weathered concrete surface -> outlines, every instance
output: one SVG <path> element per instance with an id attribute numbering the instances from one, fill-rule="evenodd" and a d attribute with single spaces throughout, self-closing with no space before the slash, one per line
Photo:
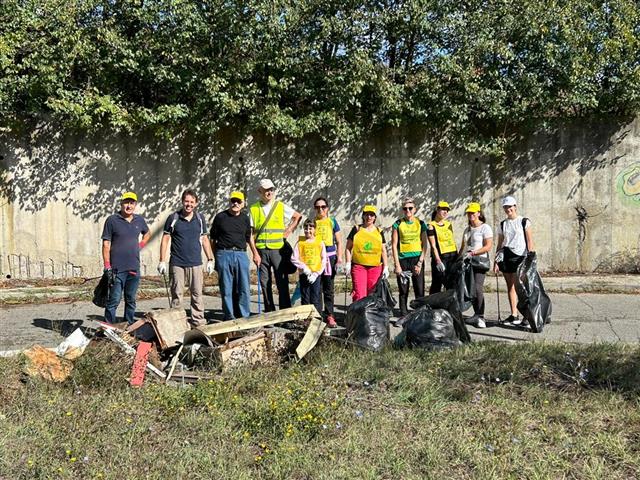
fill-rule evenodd
<path id="1" fill-rule="evenodd" d="M 486 316 L 489 328 L 480 330 L 469 326 L 474 341 L 490 340 L 511 341 L 563 341 L 583 343 L 600 342 L 625 342 L 634 343 L 640 341 L 640 296 L 625 294 L 552 294 L 553 310 L 553 320 L 542 334 L 534 334 L 519 328 L 501 326 L 497 324 L 497 299 L 494 293 L 486 295 Z M 95 320 L 102 320 L 103 311 L 88 302 L 77 302 L 70 304 L 55 304 L 27 306 L 3 309 L 0 313 L 0 350 L 14 350 L 26 348 L 36 343 L 46 346 L 54 346 L 77 327 L 95 328 Z M 222 319 L 221 303 L 219 297 L 205 296 L 206 318 L 213 319 Z M 155 308 L 167 308 L 167 298 L 138 301 L 138 310 L 140 314 Z M 336 305 L 339 322 L 344 309 L 344 294 L 337 294 Z M 501 294 L 500 302 L 502 318 L 508 316 L 506 294 Z M 253 296 L 252 311 L 257 313 L 257 297 Z M 393 333 L 397 334 L 401 330 L 393 327 Z M 118 312 L 122 315 L 122 304 Z"/>
<path id="2" fill-rule="evenodd" d="M 408 193 L 416 198 L 419 216 L 426 219 L 437 199 L 447 199 L 453 206 L 452 214 L 458 242 L 464 225 L 464 207 L 471 199 L 482 201 L 489 225 L 495 227 L 503 215 L 499 201 L 504 194 L 515 194 L 522 213 L 532 219 L 541 270 L 572 271 L 616 270 L 628 263 L 640 264 L 640 118 L 630 122 L 608 119 L 600 123 L 576 123 L 526 137 L 506 158 L 499 160 L 452 152 L 435 155 L 431 144 L 421 131 L 387 131 L 366 141 L 349 145 L 327 146 L 314 139 L 291 144 L 258 135 L 239 138 L 232 132 L 221 132 L 212 139 L 178 138 L 171 142 L 143 136 L 133 137 L 104 133 L 95 137 L 74 135 L 46 125 L 19 135 L 0 134 L 0 274 L 21 277 L 93 276 L 100 273 L 100 234 L 105 217 L 115 210 L 120 192 L 132 189 L 140 195 L 140 212 L 148 218 L 154 237 L 142 254 L 143 274 L 152 273 L 158 260 L 161 228 L 166 217 L 179 203 L 179 193 L 188 185 L 201 193 L 201 208 L 210 222 L 216 212 L 224 208 L 229 190 L 246 190 L 249 202 L 256 201 L 255 187 L 259 179 L 266 176 L 277 182 L 280 196 L 305 215 L 311 214 L 312 200 L 321 193 L 329 198 L 333 213 L 346 229 L 357 220 L 363 203 L 375 203 L 379 209 L 378 225 L 388 228 L 399 215 L 399 200 Z"/>

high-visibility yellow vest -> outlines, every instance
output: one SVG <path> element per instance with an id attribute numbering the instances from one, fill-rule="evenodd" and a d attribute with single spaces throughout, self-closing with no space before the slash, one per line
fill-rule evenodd
<path id="1" fill-rule="evenodd" d="M 421 223 L 419 219 L 414 218 L 412 224 L 403 219 L 398 222 L 399 248 L 400 253 L 420 252 L 422 251 L 421 230 Z"/>
<path id="2" fill-rule="evenodd" d="M 256 248 L 261 249 L 280 249 L 284 244 L 284 239 L 283 235 L 285 230 L 284 211 L 284 204 L 278 200 L 273 207 L 274 211 L 270 218 L 268 223 L 255 240 Z M 258 201 L 250 207 L 250 213 L 253 221 L 254 231 L 260 230 L 265 221 L 266 217 L 261 202 Z"/>
<path id="3" fill-rule="evenodd" d="M 325 245 L 325 247 L 330 247 L 334 245 L 334 240 L 333 223 L 332 218 L 328 217 L 325 219 L 320 219 L 316 218 L 316 236 L 320 238 Z"/>
<path id="4" fill-rule="evenodd" d="M 448 253 L 457 252 L 457 248 L 455 243 L 452 225 L 448 220 L 444 220 L 443 225 L 439 225 L 436 221 L 430 221 L 429 224 L 435 228 L 438 249 L 440 254 L 444 254 Z"/>
<path id="5" fill-rule="evenodd" d="M 378 228 L 371 232 L 364 228 L 359 227 L 357 232 L 354 236 L 353 240 L 352 259 L 353 263 L 366 266 L 379 266 L 382 262 L 382 249 L 383 247 L 381 234 Z"/>
<path id="6" fill-rule="evenodd" d="M 320 272 L 322 269 L 322 240 L 316 236 L 313 241 L 306 240 L 306 238 L 299 241 L 298 245 L 301 261 L 313 272 Z"/>

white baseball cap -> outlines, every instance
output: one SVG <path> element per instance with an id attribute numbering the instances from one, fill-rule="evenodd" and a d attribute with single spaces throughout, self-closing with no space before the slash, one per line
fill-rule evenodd
<path id="1" fill-rule="evenodd" d="M 503 207 L 508 206 L 512 206 L 516 205 L 516 201 L 514 197 L 512 196 L 505 196 L 502 201 L 502 205 Z"/>
<path id="2" fill-rule="evenodd" d="M 275 185 L 273 183 L 270 179 L 261 179 L 259 183 L 259 187 L 265 190 L 273 188 L 274 189 L 275 189 Z"/>

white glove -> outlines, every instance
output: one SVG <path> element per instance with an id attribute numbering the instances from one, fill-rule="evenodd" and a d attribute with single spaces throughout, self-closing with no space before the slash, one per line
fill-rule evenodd
<path id="1" fill-rule="evenodd" d="M 302 273 L 308 277 L 312 274 L 311 270 L 308 266 L 304 266 L 302 270 Z"/>
<path id="2" fill-rule="evenodd" d="M 206 268 L 208 274 L 210 275 L 214 273 L 215 269 L 213 260 L 209 260 L 207 263 Z"/>
<path id="3" fill-rule="evenodd" d="M 343 266 L 343 271 L 345 275 L 346 276 L 350 275 L 351 271 L 351 262 L 346 262 Z"/>
<path id="4" fill-rule="evenodd" d="M 502 250 L 501 250 L 499 251 L 498 251 L 495 258 L 495 262 L 498 263 L 502 262 L 504 259 L 504 254 Z"/>
<path id="5" fill-rule="evenodd" d="M 157 267 L 157 270 L 160 275 L 163 275 L 167 273 L 167 266 L 166 262 L 160 262 Z"/>
<path id="6" fill-rule="evenodd" d="M 444 273 L 446 269 L 444 264 L 442 261 L 438 261 L 436 265 L 436 268 L 440 273 Z"/>
<path id="7" fill-rule="evenodd" d="M 467 250 L 469 251 L 466 251 L 463 257 L 463 260 L 467 260 L 471 258 L 473 255 L 473 251 L 471 250 Z"/>
<path id="8" fill-rule="evenodd" d="M 389 276 L 389 270 L 387 266 L 386 265 L 383 269 L 382 276 L 383 279 L 387 279 Z"/>
<path id="9" fill-rule="evenodd" d="M 311 272 L 311 273 L 307 275 L 308 282 L 311 284 L 313 284 L 317 279 L 319 275 L 319 273 L 317 272 Z"/>

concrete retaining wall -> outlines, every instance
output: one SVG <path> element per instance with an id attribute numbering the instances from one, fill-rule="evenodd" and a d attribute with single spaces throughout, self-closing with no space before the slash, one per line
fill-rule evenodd
<path id="1" fill-rule="evenodd" d="M 640 120 L 628 121 L 568 124 L 553 131 L 531 135 L 522 141 L 506 159 L 498 160 L 451 152 L 434 157 L 430 144 L 421 131 L 388 131 L 359 144 L 331 148 L 315 140 L 287 143 L 261 136 L 240 137 L 227 131 L 207 140 L 183 138 L 170 142 L 151 137 L 108 134 L 90 137 L 62 131 L 48 124 L 21 134 L 0 134 L 0 153 L 3 176 L 0 188 L 0 274 L 21 277 L 97 276 L 101 271 L 100 236 L 104 219 L 117 208 L 117 198 L 122 191 L 135 190 L 140 197 L 139 212 L 146 217 L 155 235 L 142 254 L 143 273 L 154 274 L 159 254 L 159 238 L 165 217 L 179 205 L 179 193 L 188 185 L 202 194 L 200 209 L 210 222 L 215 212 L 225 208 L 227 192 L 240 187 L 252 202 L 258 198 L 254 188 L 260 178 L 269 177 L 279 186 L 278 196 L 306 215 L 311 214 L 313 199 L 321 193 L 329 198 L 332 212 L 345 229 L 356 221 L 362 204 L 375 203 L 381 211 L 377 223 L 388 228 L 400 214 L 399 199 L 408 194 L 415 197 L 421 218 L 427 218 L 437 198 L 450 201 L 458 242 L 465 224 L 464 206 L 473 199 L 483 203 L 488 223 L 494 227 L 503 216 L 499 201 L 504 194 L 514 194 L 521 213 L 533 219 L 535 243 L 543 270 L 587 272 L 617 270 L 640 250 Z"/>

